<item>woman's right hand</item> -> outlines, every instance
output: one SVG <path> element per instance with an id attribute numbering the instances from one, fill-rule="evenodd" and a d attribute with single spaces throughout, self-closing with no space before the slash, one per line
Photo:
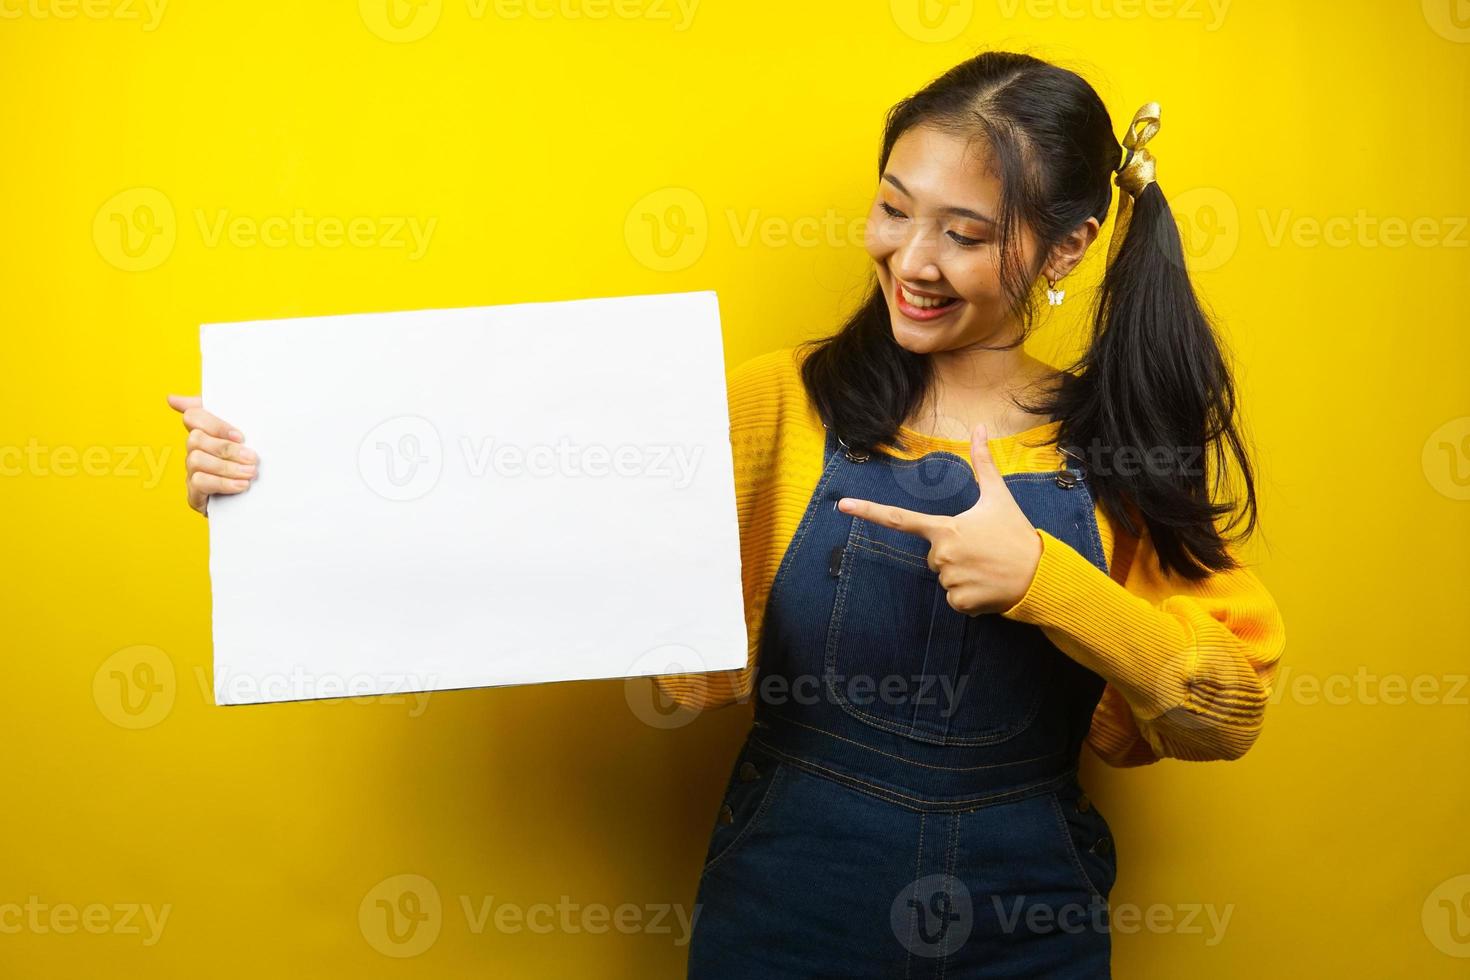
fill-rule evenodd
<path id="1" fill-rule="evenodd" d="M 203 409 L 201 397 L 169 394 L 167 398 L 169 406 L 180 413 L 188 434 L 186 441 L 186 465 L 187 495 L 189 506 L 207 517 L 208 498 L 214 494 L 236 494 L 247 490 L 257 474 L 257 457 L 254 451 L 244 445 L 244 436 L 232 426 Z"/>

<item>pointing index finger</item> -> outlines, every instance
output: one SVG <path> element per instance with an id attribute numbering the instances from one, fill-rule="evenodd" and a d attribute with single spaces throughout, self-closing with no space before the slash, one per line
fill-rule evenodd
<path id="1" fill-rule="evenodd" d="M 931 535 L 941 519 L 932 515 L 856 498 L 843 497 L 838 502 L 838 510 L 890 528 L 931 539 Z"/>

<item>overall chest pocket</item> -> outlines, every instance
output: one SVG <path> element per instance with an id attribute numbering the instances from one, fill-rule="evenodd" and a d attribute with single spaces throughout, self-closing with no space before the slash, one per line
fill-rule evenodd
<path id="1" fill-rule="evenodd" d="M 866 724 L 934 744 L 985 744 L 1003 741 L 1025 730 L 1036 716 L 1057 661 L 1046 650 L 1050 645 L 1038 628 L 993 614 L 970 616 L 954 610 L 927 559 L 929 543 L 924 539 L 854 517 L 839 563 L 833 555 L 839 581 L 827 638 L 824 679 L 830 695 L 845 711 Z"/>

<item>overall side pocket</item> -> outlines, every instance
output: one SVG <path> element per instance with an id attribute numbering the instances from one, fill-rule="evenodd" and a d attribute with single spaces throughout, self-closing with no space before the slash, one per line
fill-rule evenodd
<path id="1" fill-rule="evenodd" d="M 733 766 L 711 836 L 701 876 L 731 856 L 759 824 L 769 809 L 786 774 L 786 766 L 748 741 Z"/>
<path id="2" fill-rule="evenodd" d="M 1116 880 L 1117 866 L 1112 834 L 1103 816 L 1078 786 L 1069 791 L 1065 789 L 1049 795 L 1056 820 L 1056 827 L 1071 862 L 1080 879 L 1079 884 L 1099 900 L 1106 901 Z"/>

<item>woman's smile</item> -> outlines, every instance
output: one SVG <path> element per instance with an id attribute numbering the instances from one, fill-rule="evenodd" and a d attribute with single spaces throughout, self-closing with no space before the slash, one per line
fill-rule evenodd
<path id="1" fill-rule="evenodd" d="M 948 314 L 960 308 L 963 302 L 959 298 L 921 291 L 911 288 L 895 277 L 894 282 L 894 296 L 896 308 L 909 319 L 923 322 L 932 321 Z"/>

